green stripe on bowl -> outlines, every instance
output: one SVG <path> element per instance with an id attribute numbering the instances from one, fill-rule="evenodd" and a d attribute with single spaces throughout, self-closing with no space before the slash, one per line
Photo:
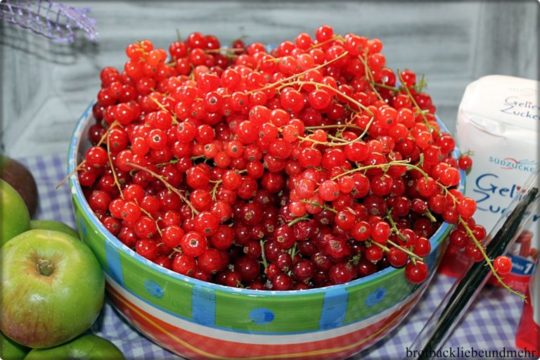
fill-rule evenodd
<path id="1" fill-rule="evenodd" d="M 408 282 L 404 280 L 404 269 L 397 270 L 399 271 L 389 273 L 387 276 L 362 284 L 357 287 L 347 288 L 349 295 L 349 299 L 344 323 L 347 324 L 363 320 L 383 311 L 402 301 L 412 293 L 416 287 Z"/>
<path id="2" fill-rule="evenodd" d="M 83 214 L 80 203 L 74 198 L 73 199 L 74 208 L 75 214 L 75 218 L 77 222 L 77 227 L 79 231 L 79 235 L 82 240 L 88 245 L 96 256 L 102 267 L 107 274 L 109 271 L 108 265 L 106 259 L 105 249 L 106 237 L 91 225 L 91 223 Z"/>
<path id="3" fill-rule="evenodd" d="M 216 326 L 224 328 L 249 332 L 266 333 L 288 333 L 314 331 L 320 329 L 319 318 L 323 307 L 324 293 L 290 297 L 286 296 L 275 297 L 259 296 L 248 297 L 218 290 L 215 297 L 216 305 Z"/>
<path id="4" fill-rule="evenodd" d="M 149 267 L 143 267 L 135 259 L 131 257 L 127 251 L 122 251 L 120 255 L 124 276 L 124 287 L 129 291 L 136 295 L 145 301 L 169 313 L 188 319 L 192 319 L 192 284 L 167 276 Z"/>

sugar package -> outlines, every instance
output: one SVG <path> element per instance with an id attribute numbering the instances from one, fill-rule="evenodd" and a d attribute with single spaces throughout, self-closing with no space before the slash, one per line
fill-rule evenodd
<path id="1" fill-rule="evenodd" d="M 473 160 L 473 167 L 467 176 L 465 194 L 476 200 L 477 206 L 476 221 L 490 231 L 513 198 L 521 196 L 525 180 L 537 171 L 538 154 L 538 128 L 539 122 L 538 81 L 499 75 L 492 75 L 481 78 L 467 86 L 460 105 L 457 120 L 457 142 L 462 153 L 468 153 Z M 528 285 L 540 247 L 538 213 L 532 215 L 532 225 L 520 235 L 508 255 L 512 257 L 513 266 L 511 274 L 505 276 L 505 281 L 516 290 L 525 291 Z"/>

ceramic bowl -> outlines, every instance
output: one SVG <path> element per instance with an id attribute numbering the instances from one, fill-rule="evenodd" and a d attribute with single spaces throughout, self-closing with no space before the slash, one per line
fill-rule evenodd
<path id="1" fill-rule="evenodd" d="M 142 257 L 122 243 L 106 229 L 94 215 L 84 196 L 76 175 L 71 175 L 70 185 L 77 226 L 82 238 L 94 251 L 106 274 L 108 296 L 122 316 L 143 334 L 159 345 L 182 356 L 192 359 L 278 359 L 282 358 L 331 359 L 346 358 L 368 347 L 384 337 L 402 321 L 416 304 L 432 278 L 445 247 L 445 239 L 452 228 L 444 222 L 430 239 L 432 250 L 426 261 L 430 269 L 430 278 L 421 285 L 413 285 L 406 280 L 402 269 L 388 268 L 371 275 L 344 284 L 299 291 L 259 291 L 227 287 L 190 278 L 161 267 Z M 68 173 L 72 174 L 89 143 L 86 138 L 87 130 L 94 121 L 90 106 L 79 119 L 70 144 L 68 162 Z M 461 187 L 465 181 L 463 173 Z"/>

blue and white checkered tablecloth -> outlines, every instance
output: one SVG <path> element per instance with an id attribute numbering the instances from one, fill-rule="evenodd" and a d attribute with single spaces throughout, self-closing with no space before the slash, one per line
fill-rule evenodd
<path id="1" fill-rule="evenodd" d="M 486 288 L 472 306 L 467 314 L 446 343 L 446 357 L 465 357 L 467 351 L 497 351 L 499 355 L 490 358 L 516 358 L 514 339 L 522 308 L 521 300 L 501 289 L 493 288 Z M 369 349 L 356 356 L 355 359 L 403 359 L 406 355 L 407 347 L 411 345 L 415 337 L 452 284 L 453 279 L 438 274 L 420 302 L 404 322 L 384 339 Z M 33 173 L 39 188 L 40 201 L 37 218 L 60 220 L 74 227 L 74 222 L 68 184 L 58 189 L 55 188 L 66 175 L 66 156 L 56 155 L 20 159 Z M 120 348 L 127 359 L 180 359 L 179 357 L 163 349 L 147 339 L 124 321 L 108 302 L 100 317 L 92 328 L 95 333 L 110 340 Z M 479 356 L 471 356 L 468 358 L 479 358 Z"/>

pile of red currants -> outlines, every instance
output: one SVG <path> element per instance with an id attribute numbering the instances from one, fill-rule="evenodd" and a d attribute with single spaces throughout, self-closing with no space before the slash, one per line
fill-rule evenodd
<path id="1" fill-rule="evenodd" d="M 146 40 L 130 44 L 126 49 L 127 59 L 122 72 L 108 66 L 101 71 L 101 85 L 93 112 L 96 121 L 87 133 L 91 144 L 77 170 L 90 207 L 108 230 L 138 254 L 166 268 L 191 277 L 230 286 L 262 290 L 305 289 L 349 282 L 387 267 L 405 267 L 405 277 L 414 284 L 425 281 L 429 271 L 423 259 L 431 252 L 429 239 L 443 221 L 456 225 L 450 237 L 450 246 L 468 253 L 473 259 L 483 260 L 486 231 L 472 220 L 477 203 L 457 190 L 461 169 L 471 168 L 471 158 L 464 154 L 459 160 L 451 157 L 456 143 L 451 135 L 442 131 L 435 118 L 435 106 L 412 70 L 395 71 L 387 67 L 381 41 L 353 34 L 337 35 L 329 25 L 318 27 L 314 37 L 302 32 L 294 41 L 284 41 L 271 51 L 264 44 L 235 41 L 230 48 L 222 48 L 217 37 L 194 32 L 184 40 L 171 43 L 167 52 Z"/>

